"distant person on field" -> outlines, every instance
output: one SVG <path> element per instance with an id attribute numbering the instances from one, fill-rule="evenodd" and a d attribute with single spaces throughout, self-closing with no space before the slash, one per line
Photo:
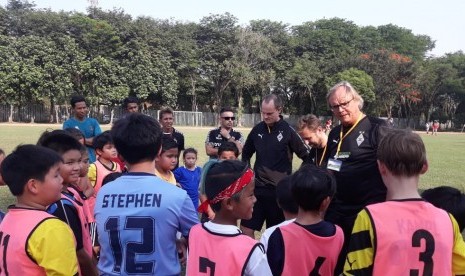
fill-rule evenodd
<path id="1" fill-rule="evenodd" d="M 294 222 L 298 212 L 298 206 L 293 197 L 291 191 L 291 176 L 286 176 L 278 182 L 276 189 L 277 200 L 278 206 L 282 209 L 284 217 L 285 217 L 285 221 L 277 225 L 271 227 L 267 229 L 263 232 L 261 236 L 260 241 L 264 246 L 264 247 L 267 252 L 268 245 L 268 241 L 271 235 L 278 227 L 286 225 L 290 223 Z"/>
<path id="2" fill-rule="evenodd" d="M 428 122 L 425 123 L 426 134 L 429 134 L 430 126 L 431 128 L 432 123 Z"/>
<path id="3" fill-rule="evenodd" d="M 181 153 L 185 148 L 185 139 L 183 133 L 177 130 L 173 127 L 174 121 L 174 113 L 173 108 L 167 107 L 160 110 L 159 115 L 159 121 L 162 127 L 163 135 L 165 137 L 173 139 L 177 146 L 178 151 L 177 160 L 176 164 L 173 170 L 179 166 L 179 158 Z"/>
<path id="4" fill-rule="evenodd" d="M 195 209 L 197 210 L 199 203 L 199 195 L 198 191 L 201 175 L 201 167 L 196 166 L 197 158 L 197 151 L 193 148 L 188 148 L 183 151 L 183 156 L 184 166 L 180 166 L 174 171 L 174 175 L 177 182 L 188 194 L 192 200 Z"/>
<path id="5" fill-rule="evenodd" d="M 453 187 L 445 186 L 441 186 L 426 190 L 421 194 L 422 198 L 432 204 L 436 207 L 444 210 L 453 215 L 457 222 L 461 233 L 465 228 L 465 194 L 459 190 Z"/>
<path id="6" fill-rule="evenodd" d="M 95 162 L 96 158 L 95 151 L 93 148 L 93 138 L 102 132 L 99 124 L 96 119 L 87 117 L 88 113 L 88 108 L 86 100 L 83 96 L 77 95 L 71 97 L 70 103 L 73 111 L 73 116 L 64 122 L 63 129 L 70 128 L 77 128 L 83 132 L 85 139 L 85 144 L 89 153 L 90 162 Z"/>
<path id="7" fill-rule="evenodd" d="M 297 131 L 300 136 L 311 148 L 310 152 L 307 158 L 303 163 L 309 163 L 314 164 L 320 167 L 327 165 L 323 161 L 325 157 L 327 149 L 327 144 L 328 138 L 325 130 L 320 119 L 316 116 L 312 114 L 301 116 L 298 121 Z"/>
<path id="8" fill-rule="evenodd" d="M 184 249 L 187 244 L 186 238 L 192 226 L 199 222 L 191 200 L 185 191 L 163 181 L 154 175 L 155 159 L 160 150 L 162 133 L 160 126 L 156 120 L 143 114 L 135 113 L 115 122 L 111 131 L 112 138 L 118 152 L 128 164 L 128 172 L 103 186 L 97 196 L 95 211 L 99 241 L 101 247 L 98 265 L 101 275 L 178 275 L 182 272 L 178 254 L 177 243 L 180 249 Z M 175 237 L 178 231 L 182 233 L 183 238 L 177 241 Z"/>
<path id="9" fill-rule="evenodd" d="M 391 129 L 384 134 L 378 147 L 377 155 L 379 170 L 387 189 L 387 201 L 366 206 L 357 216 L 349 244 L 349 249 L 344 268 L 344 275 L 465 275 L 465 245 L 457 223 L 454 217 L 445 211 L 436 207 L 422 199 L 418 192 L 418 186 L 420 175 L 426 172 L 428 168 L 425 145 L 419 135 L 414 133 L 409 130 Z"/>
<path id="10" fill-rule="evenodd" d="M 234 143 L 238 149 L 239 155 L 242 151 L 244 142 L 244 138 L 241 132 L 233 130 L 233 128 L 236 118 L 233 111 L 230 107 L 224 107 L 220 110 L 219 117 L 220 127 L 210 130 L 206 137 L 205 146 L 206 153 L 209 157 L 213 159 L 218 158 L 218 149 L 223 143 L 230 142 Z"/>
<path id="11" fill-rule="evenodd" d="M 2 275 L 78 275 L 78 264 L 73 234 L 70 228 L 60 220 L 45 211 L 47 206 L 60 199 L 63 186 L 60 171 L 62 160 L 58 154 L 47 148 L 31 145 L 20 145 L 5 159 L 0 172 L 11 192 L 16 198 L 16 204 L 9 207 L 9 211 L 0 225 L 0 243 L 3 247 L 0 251 L 0 266 Z"/>
<path id="12" fill-rule="evenodd" d="M 236 160 L 219 161 L 211 161 L 205 165 L 206 176 L 202 185 L 208 199 L 206 203 L 210 204 L 216 214 L 213 220 L 202 224 L 194 225 L 189 234 L 189 253 L 187 267 L 187 275 L 199 275 L 207 273 L 206 275 L 271 275 L 262 243 L 242 234 L 237 225 L 239 220 L 250 218 L 256 199 L 254 195 L 254 174 L 247 164 Z"/>
<path id="13" fill-rule="evenodd" d="M 123 112 L 126 114 L 136 113 L 139 112 L 139 102 L 138 98 L 133 96 L 128 96 L 130 97 L 126 97 L 123 101 L 123 106 L 122 104 L 123 110 Z"/>
<path id="14" fill-rule="evenodd" d="M 437 132 L 439 128 L 440 127 L 439 122 L 438 120 L 435 120 L 432 125 L 432 135 L 437 135 Z"/>
<path id="15" fill-rule="evenodd" d="M 344 235 L 342 229 L 338 226 L 323 220 L 324 215 L 336 191 L 336 185 L 334 177 L 326 170 L 317 167 L 312 164 L 303 166 L 291 176 L 291 190 L 293 198 L 298 204 L 298 214 L 294 222 L 278 227 L 271 235 L 268 242 L 267 256 L 273 275 L 334 275 L 336 266 L 344 241 Z"/>
<path id="16" fill-rule="evenodd" d="M 161 150 L 155 160 L 155 175 L 165 181 L 176 186 L 177 182 L 173 171 L 178 163 L 178 146 L 174 140 L 168 136 L 163 136 L 161 144 Z"/>

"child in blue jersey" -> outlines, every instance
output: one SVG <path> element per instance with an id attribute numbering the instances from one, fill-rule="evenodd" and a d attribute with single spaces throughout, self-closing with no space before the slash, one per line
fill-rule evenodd
<path id="1" fill-rule="evenodd" d="M 199 204 L 199 198 L 198 189 L 200 181 L 201 173 L 201 167 L 196 166 L 197 156 L 197 151 L 193 148 L 188 148 L 184 150 L 183 155 L 184 166 L 178 168 L 174 171 L 174 175 L 178 184 L 187 192 L 191 199 L 196 210 Z"/>
<path id="2" fill-rule="evenodd" d="M 100 258 L 97 267 L 102 275 L 179 275 L 181 271 L 175 236 L 178 231 L 186 238 L 192 226 L 199 222 L 191 200 L 185 191 L 160 179 L 154 175 L 155 159 L 160 150 L 162 133 L 160 125 L 151 117 L 137 113 L 133 113 L 117 121 L 112 128 L 111 133 L 114 144 L 128 166 L 128 172 L 115 180 L 103 186 L 98 193 L 94 212 L 96 220 L 100 246 Z M 178 244 L 186 246 L 184 238 Z"/>

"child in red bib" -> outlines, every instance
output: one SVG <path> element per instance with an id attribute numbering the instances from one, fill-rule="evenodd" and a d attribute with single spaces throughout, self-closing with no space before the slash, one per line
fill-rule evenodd
<path id="1" fill-rule="evenodd" d="M 383 181 L 387 188 L 387 202 L 369 205 L 358 214 L 352 232 L 349 249 L 344 268 L 344 275 L 465 275 L 465 245 L 457 223 L 453 216 L 427 202 L 421 198 L 418 191 L 419 176 L 428 170 L 425 147 L 419 135 L 408 130 L 394 129 L 386 129 L 377 150 L 378 167 Z"/>
<path id="2" fill-rule="evenodd" d="M 210 275 L 271 275 L 262 244 L 243 234 L 237 226 L 238 219 L 251 219 L 253 206 L 256 201 L 254 194 L 254 174 L 247 164 L 236 160 L 227 160 L 222 162 L 214 161 L 209 162 L 203 167 L 204 172 L 202 182 L 203 189 L 208 199 L 198 209 L 204 209 L 208 203 L 216 214 L 213 220 L 202 224 L 198 224 L 191 228 L 189 235 L 189 250 L 187 268 L 187 275 L 197 275 L 201 273 L 206 273 Z"/>
<path id="3" fill-rule="evenodd" d="M 19 147 L 7 157 L 1 167 L 1 174 L 5 182 L 16 199 L 16 204 L 9 207 L 9 211 L 0 225 L 0 275 L 78 275 L 78 264 L 75 247 L 75 242 L 71 229 L 63 222 L 45 211 L 47 206 L 60 199 L 63 180 L 59 172 L 62 161 L 61 157 L 52 150 L 32 145 L 24 145 Z"/>
<path id="4" fill-rule="evenodd" d="M 326 171 L 312 164 L 303 166 L 291 176 L 290 185 L 292 196 L 298 206 L 298 214 L 294 222 L 279 227 L 270 235 L 267 251 L 267 256 L 273 275 L 333 275 L 344 240 L 344 236 L 341 228 L 323 220 L 324 214 L 329 205 L 336 190 L 336 184 L 334 178 Z"/>

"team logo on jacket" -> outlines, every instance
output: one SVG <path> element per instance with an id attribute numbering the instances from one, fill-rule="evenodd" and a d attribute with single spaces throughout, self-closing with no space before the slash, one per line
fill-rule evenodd
<path id="1" fill-rule="evenodd" d="M 358 146 L 360 146 L 363 142 L 364 140 L 363 133 L 362 131 L 358 137 L 357 137 L 356 141 Z"/>
<path id="2" fill-rule="evenodd" d="M 279 136 L 278 134 L 277 138 L 279 142 L 283 139 L 282 131 L 280 131 Z"/>
<path id="3" fill-rule="evenodd" d="M 258 136 L 262 139 L 263 138 L 263 134 L 258 134 Z"/>

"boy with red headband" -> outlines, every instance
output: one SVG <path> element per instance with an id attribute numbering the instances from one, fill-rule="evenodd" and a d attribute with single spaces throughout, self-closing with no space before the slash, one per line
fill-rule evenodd
<path id="1" fill-rule="evenodd" d="M 199 209 L 205 208 L 208 203 L 215 213 L 214 220 L 193 226 L 189 234 L 189 252 L 187 268 L 187 275 L 193 275 L 204 273 L 223 275 L 270 275 L 271 273 L 262 244 L 243 234 L 237 226 L 238 219 L 251 219 L 255 199 L 254 193 L 254 173 L 244 162 L 233 160 L 227 160 L 221 162 L 211 161 L 204 166 L 204 177 L 201 182 L 208 199 Z"/>

